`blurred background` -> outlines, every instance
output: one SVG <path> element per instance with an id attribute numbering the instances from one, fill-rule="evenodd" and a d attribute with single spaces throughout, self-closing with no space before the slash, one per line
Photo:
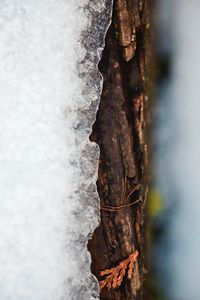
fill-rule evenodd
<path id="1" fill-rule="evenodd" d="M 200 181 L 199 177 L 200 169 L 200 51 L 200 0 L 157 0 L 154 20 L 156 49 L 155 49 L 157 69 L 156 80 L 156 100 L 154 104 L 154 119 L 153 170 L 154 174 L 153 185 L 150 192 L 149 211 L 152 227 L 150 235 L 153 241 L 152 264 L 153 275 L 151 279 L 153 293 L 152 300 L 200 300 Z"/>

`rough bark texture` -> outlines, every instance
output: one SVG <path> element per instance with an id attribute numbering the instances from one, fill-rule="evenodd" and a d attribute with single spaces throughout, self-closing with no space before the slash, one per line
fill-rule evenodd
<path id="1" fill-rule="evenodd" d="M 121 286 L 110 290 L 104 288 L 101 292 L 101 300 L 120 300 L 143 299 L 143 287 L 145 268 L 145 200 L 147 192 L 147 185 L 148 177 L 145 172 L 148 160 L 147 153 L 147 144 L 145 134 L 149 117 L 147 111 L 148 102 L 147 71 L 149 66 L 147 48 L 149 41 L 148 34 L 149 30 L 148 7 L 145 0 L 116 0 L 114 3 L 113 20 L 106 37 L 106 44 L 99 67 L 104 79 L 103 90 L 99 109 L 91 137 L 93 141 L 97 142 L 100 148 L 99 174 L 97 184 L 102 208 L 106 206 L 113 207 L 130 204 L 140 199 L 137 203 L 115 211 L 101 209 L 101 223 L 94 233 L 93 237 L 88 246 L 92 257 L 92 264 L 91 268 L 94 275 L 101 281 L 100 271 L 114 267 L 129 256 L 136 248 L 139 253 L 131 280 L 125 276 Z"/>

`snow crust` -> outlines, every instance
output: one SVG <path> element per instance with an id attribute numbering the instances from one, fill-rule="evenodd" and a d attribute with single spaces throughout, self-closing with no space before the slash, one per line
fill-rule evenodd
<path id="1" fill-rule="evenodd" d="M 98 299 L 98 286 L 90 271 L 90 259 L 87 249 L 87 242 L 99 220 L 99 205 L 96 187 L 97 171 L 99 151 L 97 145 L 88 141 L 98 106 L 102 83 L 102 79 L 97 68 L 111 14 L 112 1 L 104 0 L 95 1 L 83 0 L 0 0 L 0 7 L 0 204 L 0 300 L 76 300 Z"/>

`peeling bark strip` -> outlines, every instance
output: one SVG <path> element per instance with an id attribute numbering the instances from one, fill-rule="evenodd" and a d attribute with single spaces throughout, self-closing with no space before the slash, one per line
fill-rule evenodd
<path id="1" fill-rule="evenodd" d="M 119 38 L 120 44 L 123 48 L 123 56 L 126 61 L 128 61 L 134 57 L 137 45 L 136 34 L 139 28 L 141 27 L 142 21 L 140 14 L 141 12 L 142 14 L 143 6 L 143 2 L 145 1 L 133 0 L 116 0 L 116 14 L 118 26 L 119 34 Z"/>
<path id="2" fill-rule="evenodd" d="M 118 265 L 122 264 L 136 249 L 139 253 L 131 275 L 127 276 L 123 275 L 123 280 L 118 287 L 108 289 L 104 287 L 101 292 L 101 300 L 121 300 L 142 299 L 144 275 L 144 248 L 145 244 L 144 225 L 144 214 L 145 198 L 147 187 L 145 171 L 147 145 L 144 137 L 146 100 L 146 71 L 147 63 L 145 45 L 147 34 L 147 4 L 145 0 L 116 0 L 114 3 L 113 20 L 106 37 L 106 44 L 99 68 L 103 76 L 104 82 L 101 100 L 91 139 L 99 144 L 100 150 L 99 173 L 97 185 L 101 203 L 101 223 L 94 233 L 93 237 L 88 246 L 92 257 L 92 264 L 91 268 L 94 275 L 101 281 L 102 270 L 116 270 Z"/>

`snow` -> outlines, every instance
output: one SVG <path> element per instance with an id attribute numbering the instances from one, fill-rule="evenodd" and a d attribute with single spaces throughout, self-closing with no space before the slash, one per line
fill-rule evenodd
<path id="1" fill-rule="evenodd" d="M 164 281 L 164 285 L 170 300 L 200 300 L 200 294 L 199 280 L 200 276 L 200 237 L 199 233 L 200 223 L 199 213 L 200 209 L 200 187 L 199 183 L 200 167 L 200 139 L 199 135 L 200 127 L 200 119 L 199 115 L 200 109 L 199 75 L 200 61 L 200 20 L 199 16 L 200 6 L 200 2 L 195 0 L 189 1 L 178 0 L 163 1 L 159 4 L 160 10 L 160 14 L 161 34 L 164 36 L 167 46 L 162 43 L 164 51 L 171 51 L 173 61 L 171 79 L 163 88 L 160 92 L 160 106 L 159 110 L 162 114 L 157 132 L 157 139 L 160 144 L 158 148 L 158 181 L 166 198 L 166 206 L 168 209 L 168 236 L 163 246 L 163 251 L 160 262 L 162 266 L 163 273 L 160 274 Z M 162 23 L 162 18 L 163 14 L 168 17 L 164 18 L 164 26 Z"/>
<path id="2" fill-rule="evenodd" d="M 98 105 L 102 82 L 97 66 L 104 41 L 105 33 L 109 23 L 112 3 L 107 0 L 96 1 L 52 0 L 0 0 L 0 165 L 0 300 L 76 300 L 98 299 L 97 283 L 90 272 L 90 259 L 87 249 L 87 242 L 99 221 L 98 200 L 96 185 L 99 149 L 96 144 L 88 142 Z"/>

